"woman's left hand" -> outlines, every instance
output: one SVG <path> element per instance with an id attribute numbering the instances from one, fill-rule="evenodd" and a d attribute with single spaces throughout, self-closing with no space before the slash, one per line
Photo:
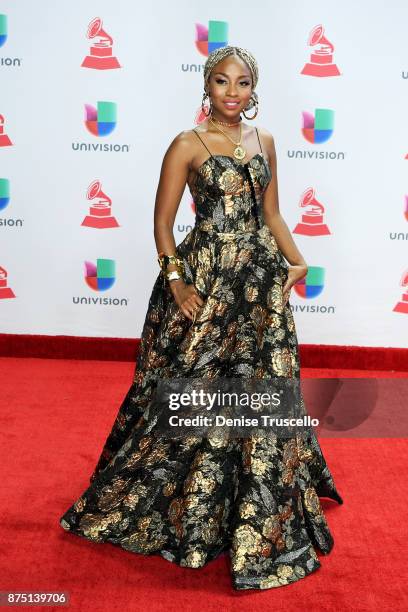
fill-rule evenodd
<path id="1" fill-rule="evenodd" d="M 285 306 L 289 299 L 292 286 L 307 275 L 308 267 L 306 264 L 301 264 L 297 265 L 288 265 L 288 276 L 286 281 L 283 287 L 283 302 Z"/>

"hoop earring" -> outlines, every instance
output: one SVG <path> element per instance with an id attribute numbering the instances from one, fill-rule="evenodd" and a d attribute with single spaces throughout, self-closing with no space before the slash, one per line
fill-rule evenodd
<path id="1" fill-rule="evenodd" d="M 203 114 L 207 117 L 211 115 L 212 111 L 212 102 L 210 97 L 205 91 L 202 98 L 201 108 L 203 113 Z M 210 99 L 209 112 L 207 113 L 205 112 L 205 108 L 204 104 L 205 100 L 207 97 Z"/>
<path id="2" fill-rule="evenodd" d="M 250 117 L 245 114 L 245 109 L 242 110 L 242 112 L 244 116 L 247 120 L 253 120 L 257 116 L 259 108 L 258 102 L 256 100 L 254 105 L 255 109 L 255 113 L 254 115 Z"/>

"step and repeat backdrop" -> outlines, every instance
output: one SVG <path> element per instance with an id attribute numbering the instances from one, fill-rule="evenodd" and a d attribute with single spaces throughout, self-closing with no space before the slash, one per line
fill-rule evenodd
<path id="1" fill-rule="evenodd" d="M 153 234 L 154 201 L 163 155 L 175 135 L 203 120 L 200 110 L 203 88 L 203 65 L 210 50 L 227 44 L 246 47 L 259 62 L 259 113 L 253 124 L 267 128 L 275 137 L 281 212 L 309 266 L 308 276 L 293 288 L 290 301 L 301 343 L 406 347 L 408 339 L 408 41 L 406 33 L 408 6 L 407 0 L 345 2 L 259 0 L 255 4 L 226 0 L 135 3 L 130 0 L 73 2 L 2 0 L 0 7 L 0 333 L 119 337 L 140 337 L 151 291 L 159 271 Z M 194 202 L 187 188 L 179 207 L 173 232 L 178 245 L 195 224 Z"/>

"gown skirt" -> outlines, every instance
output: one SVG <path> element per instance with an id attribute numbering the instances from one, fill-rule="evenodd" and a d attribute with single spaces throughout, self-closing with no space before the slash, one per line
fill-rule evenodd
<path id="1" fill-rule="evenodd" d="M 226 155 L 210 155 L 200 167 L 190 191 L 196 208 L 196 223 L 175 250 L 184 263 L 186 283 L 193 283 L 204 302 L 194 323 L 181 312 L 162 273 L 155 280 L 148 304 L 132 383 L 121 405 L 89 481 L 89 486 L 58 520 L 62 528 L 96 543 L 108 543 L 142 555 L 160 555 L 165 559 L 186 568 L 200 568 L 224 552 L 228 555 L 233 589 L 267 589 L 290 584 L 305 577 L 321 566 L 316 550 L 328 554 L 335 544 L 318 498 L 324 496 L 343 504 L 313 429 L 307 435 L 288 437 L 269 436 L 223 439 L 188 435 L 180 439 L 158 435 L 149 417 L 149 409 L 158 381 L 177 377 L 196 378 L 300 379 L 300 364 L 296 328 L 289 301 L 284 304 L 282 290 L 288 274 L 288 266 L 269 227 L 263 221 L 262 207 L 263 195 L 271 178 L 271 171 L 262 151 L 243 164 Z"/>

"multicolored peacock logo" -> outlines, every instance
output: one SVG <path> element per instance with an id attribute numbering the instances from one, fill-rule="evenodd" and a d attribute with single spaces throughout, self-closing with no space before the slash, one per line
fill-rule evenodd
<path id="1" fill-rule="evenodd" d="M 0 47 L 2 47 L 5 43 L 7 39 L 7 16 L 4 14 L 0 14 Z"/>
<path id="2" fill-rule="evenodd" d="M 116 103 L 107 101 L 98 101 L 96 107 L 85 103 L 85 123 L 86 127 L 90 133 L 96 136 L 106 136 L 113 132 L 117 123 L 117 107 Z"/>
<path id="3" fill-rule="evenodd" d="M 197 49 L 202 55 L 207 56 L 213 51 L 228 44 L 228 22 L 211 20 L 208 23 L 208 27 L 202 24 L 196 23 L 196 39 L 195 43 Z"/>
<path id="4" fill-rule="evenodd" d="M 303 119 L 302 130 L 301 130 L 304 137 L 309 143 L 317 144 L 325 142 L 331 138 L 334 130 L 334 111 L 330 109 L 325 109 L 320 108 L 315 109 L 314 116 L 312 113 L 305 111 L 302 112 Z"/>
<path id="5" fill-rule="evenodd" d="M 4 178 L 0 178 L 0 210 L 1 210 L 5 209 L 8 205 L 10 201 L 10 186 L 9 179 Z"/>
<path id="6" fill-rule="evenodd" d="M 305 299 L 314 298 L 321 294 L 324 288 L 324 280 L 325 270 L 323 267 L 315 266 L 309 266 L 306 277 L 297 282 L 293 287 L 297 295 Z"/>
<path id="7" fill-rule="evenodd" d="M 95 291 L 105 291 L 111 288 L 116 280 L 115 271 L 115 260 L 99 258 L 98 257 L 96 265 L 93 262 L 85 261 L 85 280 L 88 286 Z"/>

